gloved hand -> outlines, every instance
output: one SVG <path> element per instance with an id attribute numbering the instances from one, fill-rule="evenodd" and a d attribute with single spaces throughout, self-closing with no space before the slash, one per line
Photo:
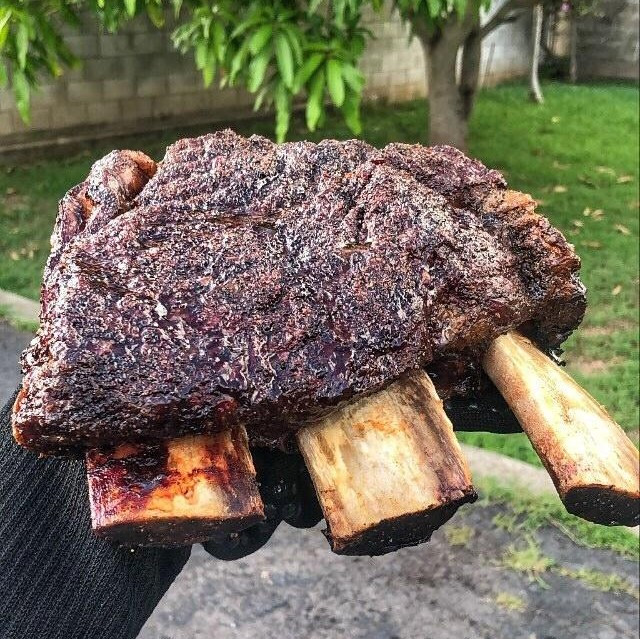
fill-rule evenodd
<path id="1" fill-rule="evenodd" d="M 483 390 L 481 396 L 472 398 L 460 397 L 451 398 L 444 401 L 444 408 L 456 431 L 485 431 L 502 434 L 516 433 L 523 431 L 515 416 L 498 390 L 492 384 Z"/>
<path id="2" fill-rule="evenodd" d="M 91 530 L 85 467 L 82 461 L 40 458 L 16 444 L 11 434 L 10 417 L 13 397 L 0 412 L 0 639 L 131 639 L 135 637 L 162 596 L 181 570 L 190 555 L 190 547 L 167 550 L 154 548 L 125 549 L 95 537 Z"/>
<path id="3" fill-rule="evenodd" d="M 134 639 L 163 595 L 182 569 L 190 554 L 190 547 L 171 549 L 145 548 L 123 548 L 95 536 L 91 529 L 85 464 L 78 460 L 40 458 L 16 444 L 11 433 L 11 410 L 15 394 L 0 412 L 0 639 Z M 236 559 L 255 551 L 267 542 L 282 519 L 301 527 L 314 526 L 322 518 L 310 480 L 300 457 L 258 448 L 254 454 L 267 520 L 246 531 L 208 542 L 205 547 L 214 557 Z"/>
<path id="4" fill-rule="evenodd" d="M 254 448 L 251 452 L 256 469 L 259 488 L 264 505 L 266 520 L 243 531 L 208 541 L 202 545 L 210 554 L 219 559 L 232 560 L 256 551 L 266 543 L 282 520 L 297 528 L 313 528 L 322 518 L 322 512 L 318 503 L 311 479 L 300 454 L 289 454 L 263 448 Z"/>
<path id="5" fill-rule="evenodd" d="M 208 552 L 219 559 L 233 560 L 255 551 L 267 543 L 281 521 L 300 528 L 312 527 L 322 519 L 322 513 L 308 472 L 300 455 L 287 454 L 266 449 L 254 448 L 252 452 L 262 499 L 265 505 L 266 520 L 243 531 L 213 539 L 203 545 Z M 456 431 L 475 431 L 486 430 L 498 433 L 520 432 L 521 428 L 512 412 L 495 387 L 491 386 L 482 393 L 482 398 L 453 398 L 445 401 L 444 407 Z"/>

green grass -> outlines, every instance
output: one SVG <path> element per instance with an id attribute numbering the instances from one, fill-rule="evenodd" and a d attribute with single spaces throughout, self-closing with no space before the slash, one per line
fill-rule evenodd
<path id="1" fill-rule="evenodd" d="M 544 528 L 554 527 L 574 544 L 590 549 L 598 549 L 611 551 L 624 558 L 636 562 L 640 557 L 640 549 L 637 536 L 626 528 L 599 526 L 569 514 L 556 494 L 535 494 L 520 485 L 506 484 L 500 478 L 482 477 L 475 482 L 481 498 L 477 505 L 484 507 L 500 507 L 492 519 L 493 525 L 502 529 L 509 534 L 510 543 L 501 556 L 499 563 L 502 567 L 522 573 L 543 588 L 550 587 L 544 577 L 551 573 L 579 581 L 588 587 L 606 592 L 619 592 L 638 598 L 637 589 L 624 577 L 611 573 L 605 573 L 585 567 L 575 568 L 543 553 L 540 544 L 540 534 Z M 495 602 L 509 608 L 509 593 L 505 593 L 503 602 Z"/>
<path id="2" fill-rule="evenodd" d="M 638 600 L 639 596 L 638 589 L 627 579 L 618 575 L 585 568 L 573 569 L 566 567 L 558 567 L 554 570 L 559 575 L 573 579 L 581 582 L 589 588 L 603 592 L 611 592 L 628 595 Z"/>
<path id="3" fill-rule="evenodd" d="M 612 592 L 638 598 L 638 589 L 627 579 L 619 575 L 586 568 L 575 569 L 570 567 L 561 565 L 554 559 L 543 554 L 538 542 L 529 536 L 522 545 L 510 545 L 503 555 L 501 563 L 503 567 L 526 574 L 530 581 L 535 582 L 542 588 L 549 588 L 549 584 L 543 579 L 543 575 L 552 572 L 563 577 L 579 581 L 589 588 L 603 592 Z"/>
<path id="4" fill-rule="evenodd" d="M 527 606 L 525 601 L 522 597 L 506 592 L 499 592 L 494 599 L 495 603 L 502 608 L 512 612 L 524 612 Z"/>
<path id="5" fill-rule="evenodd" d="M 466 525 L 456 526 L 451 525 L 444 528 L 445 537 L 450 546 L 456 546 L 467 547 L 473 538 L 475 533 L 474 529 L 470 526 Z"/>
<path id="6" fill-rule="evenodd" d="M 548 584 L 543 580 L 542 575 L 547 572 L 555 565 L 555 561 L 551 558 L 544 555 L 541 550 L 538 544 L 533 538 L 529 537 L 524 544 L 518 546 L 514 545 L 510 545 L 503 555 L 501 564 L 505 567 L 526 574 L 531 582 L 535 581 L 542 587 L 547 588 Z"/>
<path id="7" fill-rule="evenodd" d="M 549 82 L 544 86 L 546 101 L 542 107 L 529 103 L 524 86 L 510 85 L 481 92 L 471 124 L 470 152 L 490 166 L 503 170 L 512 188 L 529 192 L 541 202 L 540 209 L 573 241 L 583 260 L 582 276 L 589 290 L 589 309 L 583 327 L 566 345 L 570 371 L 611 413 L 636 440 L 639 415 L 637 386 L 638 372 L 638 88 L 613 85 L 573 86 Z M 0 170 L 0 286 L 37 300 L 42 270 L 49 249 L 48 240 L 55 217 L 57 200 L 68 188 L 85 178 L 92 160 L 110 149 L 99 143 L 77 157 Z M 364 138 L 379 146 L 391 141 L 424 142 L 426 138 L 426 102 L 419 101 L 398 105 L 374 105 L 364 109 Z M 524 435 L 504 436 L 480 433 L 461 434 L 462 440 L 535 463 L 539 461 Z M 195 129 L 118 140 L 113 146 L 142 149 L 159 159 L 166 145 L 183 134 L 202 132 Z M 324 130 L 309 136 L 299 118 L 294 122 L 291 138 L 351 137 L 347 129 L 335 118 L 329 118 Z M 234 126 L 242 133 L 272 134 L 271 121 L 251 121 Z"/>
<path id="8" fill-rule="evenodd" d="M 505 508 L 493 517 L 493 524 L 512 534 L 517 532 L 526 540 L 542 527 L 547 526 L 555 527 L 577 544 L 589 548 L 598 548 L 611 550 L 627 558 L 636 560 L 640 559 L 640 549 L 637 536 L 625 528 L 601 526 L 595 525 L 568 513 L 559 499 L 555 494 L 536 495 L 525 490 L 520 486 L 510 486 L 493 478 L 482 478 L 475 482 L 482 498 L 479 504 L 484 506 L 499 504 Z"/>

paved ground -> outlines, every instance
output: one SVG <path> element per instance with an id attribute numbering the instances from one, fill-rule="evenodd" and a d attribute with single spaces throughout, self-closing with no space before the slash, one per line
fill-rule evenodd
<path id="1" fill-rule="evenodd" d="M 588 589 L 579 581 L 550 572 L 544 575 L 544 585 L 501 565 L 501 557 L 510 544 L 521 545 L 526 541 L 508 534 L 491 523 L 498 507 L 475 506 L 465 506 L 445 529 L 436 533 L 431 543 L 380 558 L 341 558 L 331 554 L 319 528 L 304 532 L 282 525 L 267 546 L 246 559 L 227 563 L 210 558 L 198 545 L 184 571 L 168 592 L 140 634 L 140 639 L 291 639 L 299 637 L 325 639 L 351 638 L 384 639 L 632 639 L 638 637 L 638 600 L 632 596 Z M 623 559 L 607 551 L 582 549 L 554 529 L 544 529 L 537 538 L 543 553 L 568 569 L 587 568 L 626 577 L 638 589 L 638 563 Z M 31 335 L 15 331 L 0 321 L 0 399 L 4 402 L 19 379 L 17 354 L 28 342 Z M 465 531 L 468 541 L 456 546 L 445 532 Z M 508 603 L 523 610 L 509 610 Z"/>
<path id="2" fill-rule="evenodd" d="M 429 544 L 380 558 L 341 558 L 331 554 L 319 528 L 304 532 L 282 526 L 267 546 L 246 559 L 228 563 L 213 560 L 199 548 L 195 550 L 186 568 L 154 612 L 139 639 L 292 639 L 296 638 L 341 639 L 345 638 L 390 639 L 629 639 L 638 637 L 638 601 L 628 595 L 617 595 L 587 589 L 580 582 L 551 573 L 544 576 L 547 588 L 529 580 L 527 576 L 499 566 L 500 558 L 510 543 L 523 544 L 524 540 L 516 540 L 490 523 L 497 507 L 467 507 L 449 525 L 458 529 L 463 524 L 473 531 L 467 546 L 451 546 L 442 529 Z M 608 573 L 624 574 L 637 585 L 637 567 L 635 562 L 614 557 L 610 552 L 581 549 L 552 528 L 539 535 L 543 553 L 572 568 L 587 567 Z M 523 612 L 511 611 L 496 603 L 506 595 L 516 596 Z"/>

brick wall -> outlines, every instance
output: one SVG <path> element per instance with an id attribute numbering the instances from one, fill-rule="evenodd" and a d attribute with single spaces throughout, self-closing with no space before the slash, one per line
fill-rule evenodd
<path id="1" fill-rule="evenodd" d="M 638 81 L 639 75 L 639 0 L 601 0 L 597 11 L 594 15 L 581 18 L 578 23 L 577 56 L 579 78 L 588 78 L 592 77 L 629 79 Z"/>
<path id="2" fill-rule="evenodd" d="M 144 20 L 133 21 L 117 34 L 104 34 L 88 16 L 80 33 L 70 33 L 67 38 L 69 45 L 84 61 L 82 68 L 66 73 L 60 80 L 45 83 L 33 97 L 31 122 L 27 127 L 19 118 L 10 95 L 0 90 L 0 149 L 47 141 L 51 138 L 89 136 L 126 131 L 150 129 L 177 119 L 181 122 L 228 119 L 250 112 L 252 97 L 238 89 L 204 89 L 190 57 L 185 57 L 174 51 L 167 32 L 158 32 Z M 417 40 L 409 41 L 408 30 L 387 6 L 381 13 L 367 13 L 366 23 L 376 36 L 368 45 L 361 65 L 367 77 L 366 98 L 398 101 L 424 96 L 426 89 L 423 53 Z M 485 41 L 481 80 L 486 84 L 525 73 L 528 59 L 527 27 L 526 22 L 500 27 Z"/>

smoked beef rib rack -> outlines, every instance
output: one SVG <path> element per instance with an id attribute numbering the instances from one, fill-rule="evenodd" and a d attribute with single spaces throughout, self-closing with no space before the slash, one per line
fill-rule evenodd
<path id="1" fill-rule="evenodd" d="M 42 288 L 40 332 L 23 356 L 23 385 L 14 405 L 13 426 L 17 442 L 39 453 L 55 455 L 86 455 L 94 530 L 125 543 L 169 545 L 200 541 L 220 532 L 237 532 L 264 519 L 249 444 L 301 451 L 313 481 L 335 552 L 377 554 L 424 541 L 464 503 L 476 499 L 471 477 L 441 400 L 480 396 L 498 389 L 532 441 L 569 511 L 601 524 L 638 524 L 638 450 L 598 404 L 549 358 L 581 321 L 586 303 L 575 250 L 535 207 L 532 197 L 509 189 L 501 175 L 450 147 L 391 144 L 380 151 L 360 141 L 275 144 L 260 136 L 245 138 L 228 130 L 173 144 L 159 165 L 139 151 L 114 151 L 94 165 L 87 180 L 69 191 L 61 202 Z"/>

